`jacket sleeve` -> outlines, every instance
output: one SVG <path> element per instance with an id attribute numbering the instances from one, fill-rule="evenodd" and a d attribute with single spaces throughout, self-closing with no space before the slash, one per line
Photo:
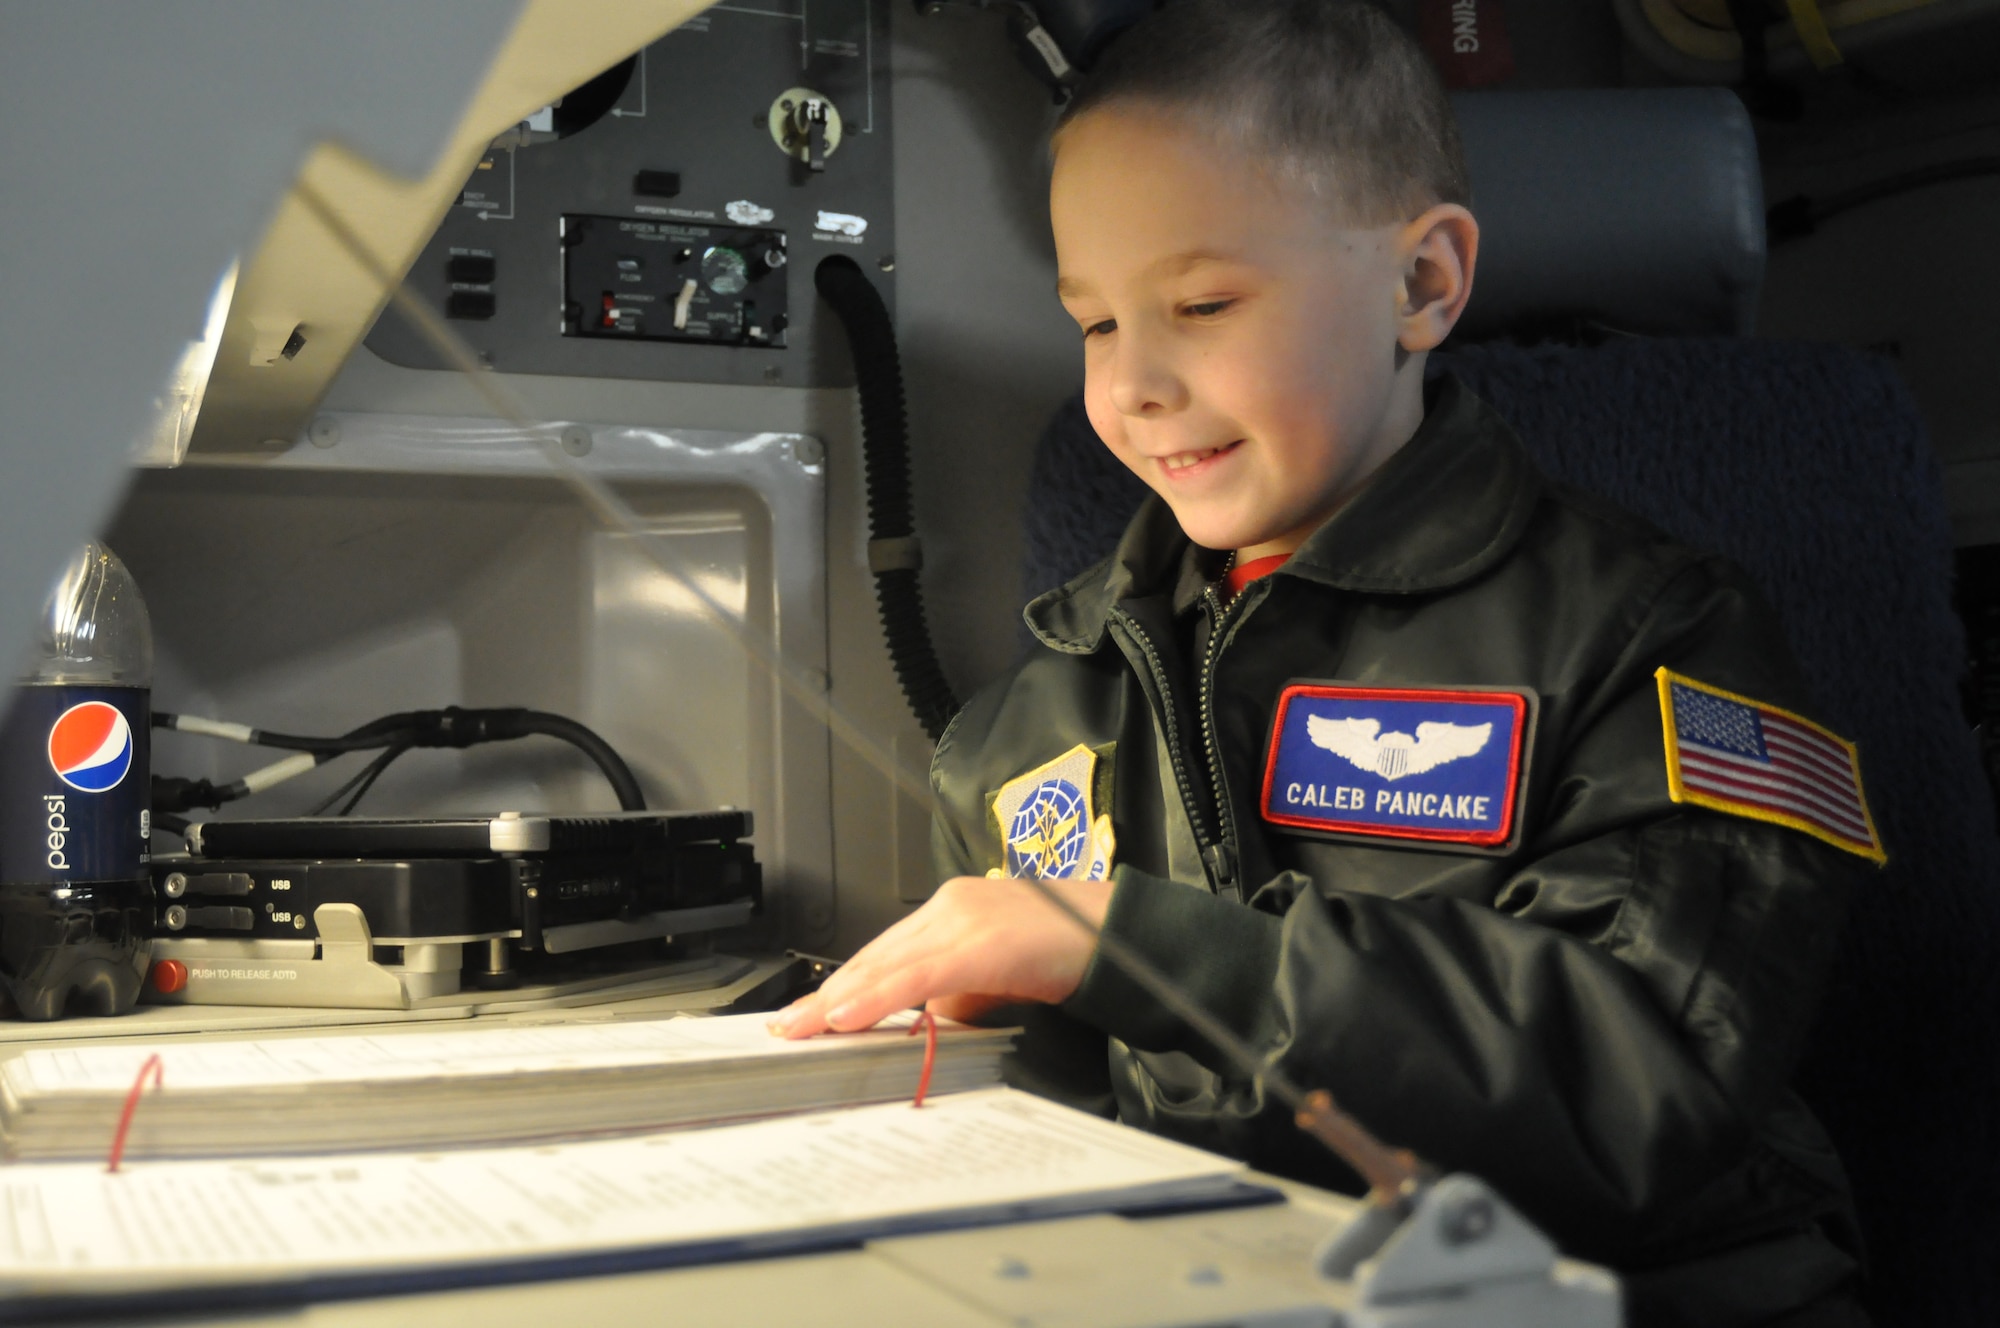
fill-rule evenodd
<path id="1" fill-rule="evenodd" d="M 1655 668 L 1662 666 L 1796 710 L 1801 693 L 1769 611 L 1726 565 L 1705 562 L 1685 570 L 1641 613 L 1610 669 L 1565 706 L 1564 729 L 1541 748 L 1526 846 L 1476 899 L 1443 884 L 1463 877 L 1465 858 L 1437 854 L 1440 888 L 1388 891 L 1367 875 L 1382 854 L 1362 851 L 1337 880 L 1286 873 L 1262 886 L 1248 909 L 1200 889 L 1121 868 L 1105 930 L 1128 941 L 1300 1086 L 1324 1088 L 1386 1141 L 1491 1181 L 1576 1254 L 1613 1261 L 1662 1246 L 1661 1214 L 1742 1166 L 1758 1124 L 1783 1095 L 1810 1027 L 1849 893 L 1867 863 L 1791 828 L 1675 804 L 1668 798 Z M 1126 1058 L 1121 1105 L 1154 1127 L 1279 1172 L 1335 1184 L 1353 1179 L 1291 1125 L 1287 1112 L 1098 956 L 1065 1009 L 1145 1055 Z"/>

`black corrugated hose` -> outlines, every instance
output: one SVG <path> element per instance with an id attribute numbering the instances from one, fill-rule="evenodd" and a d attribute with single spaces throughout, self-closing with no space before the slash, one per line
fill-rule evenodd
<path id="1" fill-rule="evenodd" d="M 861 414 L 870 529 L 870 565 L 874 572 L 879 609 L 893 667 L 912 710 L 931 739 L 937 741 L 960 705 L 943 673 L 928 628 L 919 577 L 921 563 L 914 526 L 903 388 L 894 328 L 880 294 L 858 264 L 842 255 L 824 259 L 815 270 L 815 286 L 845 328 L 854 361 Z"/>

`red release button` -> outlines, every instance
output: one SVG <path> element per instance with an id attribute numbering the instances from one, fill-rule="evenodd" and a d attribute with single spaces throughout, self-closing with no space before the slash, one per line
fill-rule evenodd
<path id="1" fill-rule="evenodd" d="M 179 960 L 167 959 L 153 964 L 150 971 L 150 982 L 157 992 L 170 995 L 177 993 L 186 987 L 189 975 L 186 965 Z"/>

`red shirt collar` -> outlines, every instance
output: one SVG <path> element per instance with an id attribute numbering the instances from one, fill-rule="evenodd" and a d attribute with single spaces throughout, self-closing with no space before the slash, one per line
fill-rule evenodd
<path id="1" fill-rule="evenodd" d="M 1232 600 L 1252 582 L 1273 572 L 1288 560 L 1290 554 L 1279 554 L 1256 559 L 1233 566 L 1224 578 L 1224 600 Z"/>

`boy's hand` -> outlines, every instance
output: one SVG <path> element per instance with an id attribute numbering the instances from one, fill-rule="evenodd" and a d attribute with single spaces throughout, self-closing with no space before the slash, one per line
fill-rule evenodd
<path id="1" fill-rule="evenodd" d="M 774 1033 L 790 1038 L 869 1028 L 890 1014 L 922 1003 L 946 1018 L 967 1019 L 995 1006 L 1020 1001 L 1057 1003 L 1076 991 L 1095 946 L 1095 939 L 1021 880 L 960 877 L 946 881 L 928 902 L 870 942 L 814 992 L 778 1013 L 769 1024 Z M 1114 887 L 1112 881 L 1045 881 L 1095 925 L 1102 925 Z"/>

